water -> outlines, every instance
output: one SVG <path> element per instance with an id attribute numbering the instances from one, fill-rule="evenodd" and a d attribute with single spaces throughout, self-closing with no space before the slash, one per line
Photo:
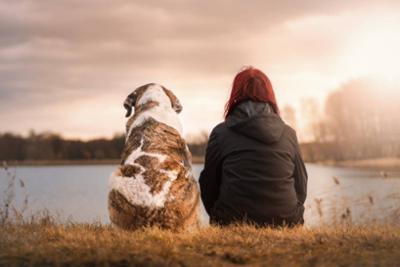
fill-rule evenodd
<path id="1" fill-rule="evenodd" d="M 305 216 L 306 224 L 311 226 L 321 224 L 327 224 L 345 222 L 350 222 L 360 224 L 367 224 L 375 222 L 397 223 L 400 215 L 400 173 L 389 173 L 389 178 L 383 178 L 379 171 L 370 171 L 347 168 L 329 167 L 312 164 L 308 164 L 307 169 L 309 174 L 308 193 Z M 117 167 L 112 165 L 89 165 L 87 166 L 54 166 L 24 167 L 10 168 L 11 172 L 15 173 L 17 178 L 15 186 L 15 200 L 14 205 L 18 208 L 23 207 L 24 199 L 28 197 L 28 210 L 25 215 L 33 214 L 45 209 L 57 217 L 60 221 L 85 222 L 89 223 L 94 222 L 109 223 L 107 208 L 108 180 L 109 175 Z M 9 179 L 5 171 L 0 170 L 0 190 L 1 194 L 0 201 L 4 198 Z M 203 165 L 193 165 L 194 173 L 197 179 Z M 20 184 L 19 179 L 23 181 L 24 187 Z M 332 178 L 336 176 L 339 184 Z"/>

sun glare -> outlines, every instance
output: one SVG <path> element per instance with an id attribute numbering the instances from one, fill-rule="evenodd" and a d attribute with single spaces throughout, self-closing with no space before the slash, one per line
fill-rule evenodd
<path id="1" fill-rule="evenodd" d="M 347 52 L 344 57 L 343 65 L 348 74 L 353 77 L 366 76 L 372 76 L 380 79 L 390 84 L 396 83 L 400 83 L 400 53 L 397 51 L 400 46 L 400 30 L 392 25 L 382 24 L 368 27 L 355 33 L 350 42 Z M 393 90 L 391 85 L 386 90 Z"/>

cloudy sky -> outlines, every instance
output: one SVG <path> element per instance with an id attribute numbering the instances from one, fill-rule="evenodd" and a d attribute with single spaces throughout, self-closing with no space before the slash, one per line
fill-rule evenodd
<path id="1" fill-rule="evenodd" d="M 348 81 L 362 76 L 379 75 L 392 80 L 398 76 L 400 57 L 400 1 L 326 1 L 320 0 L 306 1 L 250 1 L 232 0 L 208 1 L 178 0 L 156 1 L 90 0 L 86 1 L 70 0 L 0 0 L 0 132 L 10 131 L 25 134 L 30 130 L 59 132 L 68 137 L 88 138 L 111 135 L 124 129 L 124 112 L 122 103 L 128 93 L 144 83 L 157 82 L 174 91 L 184 105 L 183 120 L 186 134 L 209 130 L 220 121 L 234 75 L 245 65 L 252 65 L 261 69 L 269 76 L 274 86 L 281 107 L 290 105 L 296 108 L 299 125 L 305 124 L 301 114 L 303 100 L 313 98 L 322 104 L 328 93 Z"/>

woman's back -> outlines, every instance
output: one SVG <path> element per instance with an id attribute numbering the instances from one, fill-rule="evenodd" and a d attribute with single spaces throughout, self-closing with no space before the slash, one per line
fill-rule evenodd
<path id="1" fill-rule="evenodd" d="M 224 122 L 215 127 L 210 137 L 206 158 L 205 168 L 201 175 L 200 180 L 203 202 L 213 222 L 224 224 L 228 224 L 232 222 L 246 220 L 261 224 L 281 224 L 282 219 L 289 224 L 298 222 L 302 217 L 304 209 L 303 205 L 305 201 L 307 176 L 305 168 L 300 156 L 295 132 L 281 120 L 268 103 L 258 102 L 247 100 L 237 105 Z"/>

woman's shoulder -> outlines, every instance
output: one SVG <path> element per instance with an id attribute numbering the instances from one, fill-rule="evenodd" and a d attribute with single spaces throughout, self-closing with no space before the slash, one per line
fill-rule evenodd
<path id="1" fill-rule="evenodd" d="M 297 135 L 296 130 L 289 125 L 285 123 L 284 131 L 289 135 L 293 137 L 296 137 Z"/>
<path id="2" fill-rule="evenodd" d="M 209 141 L 211 141 L 213 143 L 225 143 L 225 140 L 231 135 L 230 131 L 225 122 L 220 122 L 222 123 L 217 124 L 212 130 L 209 136 Z"/>
<path id="3" fill-rule="evenodd" d="M 295 147 L 299 146 L 298 145 L 298 141 L 297 134 L 296 130 L 292 128 L 292 127 L 287 124 L 285 124 L 285 128 L 283 134 L 284 135 L 286 140 L 287 140 Z"/>
<path id="4" fill-rule="evenodd" d="M 224 120 L 223 122 L 221 122 L 214 127 L 211 132 L 211 135 L 221 134 L 221 133 L 225 132 L 228 128 Z"/>

